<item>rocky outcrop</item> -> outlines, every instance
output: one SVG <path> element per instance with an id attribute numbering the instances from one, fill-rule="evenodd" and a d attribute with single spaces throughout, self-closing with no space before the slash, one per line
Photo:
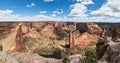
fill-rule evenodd
<path id="1" fill-rule="evenodd" d="M 100 35 L 102 31 L 101 26 L 100 28 L 97 24 L 93 23 L 76 23 L 76 29 L 79 30 L 80 33 L 82 33 L 86 32 L 90 34 L 95 34 Z"/>
<path id="2" fill-rule="evenodd" d="M 40 56 L 36 53 L 22 53 L 16 52 L 12 53 L 8 53 L 0 51 L 0 63 L 64 63 L 63 59 L 59 59 L 49 58 L 45 58 L 41 56 Z M 80 54 L 75 54 L 77 55 L 72 55 L 67 57 L 67 60 L 65 60 L 66 62 L 71 63 L 82 63 L 83 59 L 82 55 Z"/>
<path id="3" fill-rule="evenodd" d="M 16 28 L 14 27 L 18 24 L 16 23 L 0 23 L 0 39 L 3 37 L 5 37 L 5 35 L 11 32 L 13 28 Z"/>
<path id="4" fill-rule="evenodd" d="M 10 53 L 0 52 L 0 63 L 62 63 L 62 60 L 55 59 L 51 58 L 46 58 L 42 57 L 37 54 L 33 53 L 32 54 L 26 53 L 21 53 L 15 52 L 17 53 Z"/>
<path id="5" fill-rule="evenodd" d="M 55 32 L 55 30 L 53 26 L 54 25 L 48 24 L 50 25 L 46 25 L 43 29 L 42 27 L 40 34 L 41 33 L 42 36 L 46 36 L 45 37 L 50 39 L 51 40 L 49 41 L 54 43 L 54 40 L 58 39 L 59 37 Z"/>
<path id="6" fill-rule="evenodd" d="M 77 55 L 72 55 L 68 57 L 68 63 L 82 63 L 83 59 L 82 55 L 80 54 L 75 54 Z"/>
<path id="7" fill-rule="evenodd" d="M 74 47 L 78 46 L 82 49 L 84 49 L 88 47 L 89 45 L 94 44 L 98 41 L 99 37 L 104 36 L 104 30 L 101 29 L 97 24 L 91 23 L 77 23 L 76 26 L 77 24 L 76 29 L 79 30 L 80 34 L 79 36 L 79 33 L 76 33 L 76 30 L 75 30 L 71 32 L 70 32 L 69 36 L 70 34 L 70 40 L 69 38 L 70 42 L 69 40 L 70 44 L 70 48 L 74 48 Z M 79 28 L 78 29 L 78 27 L 79 27 Z"/>
<path id="8" fill-rule="evenodd" d="M 101 39 L 100 37 L 97 44 L 96 42 L 96 49 L 97 53 L 96 51 L 97 59 L 100 60 L 106 51 L 109 45 L 107 44 L 108 42 L 106 38 L 105 37 L 101 37 Z"/>
<path id="9" fill-rule="evenodd" d="M 98 63 L 120 63 L 120 48 L 119 45 L 120 47 L 120 42 L 116 42 L 112 41 L 111 42 L 107 42 L 106 39 L 102 39 L 102 41 L 100 38 L 100 40 L 96 45 L 97 59 L 99 60 Z"/>
<path id="10" fill-rule="evenodd" d="M 88 28 L 86 23 L 76 23 L 76 29 L 79 30 L 80 34 L 81 33 L 87 32 Z"/>
<path id="11" fill-rule="evenodd" d="M 103 37 L 101 41 L 101 37 L 99 40 L 97 44 L 96 45 L 96 49 L 97 55 L 98 61 L 99 59 L 98 63 L 120 63 L 120 46 L 119 48 L 120 44 L 120 39 L 119 41 L 120 37 L 120 28 L 118 27 L 119 28 L 114 28 L 112 32 L 112 39 L 109 43 L 108 41 L 105 37 L 103 40 Z"/>
<path id="12" fill-rule="evenodd" d="M 22 23 L 22 33 L 24 34 L 28 33 L 30 29 L 32 26 L 30 24 L 32 23 Z"/>
<path id="13" fill-rule="evenodd" d="M 56 33 L 58 36 L 65 35 L 66 31 L 68 34 L 69 30 L 67 23 L 63 22 L 55 22 L 53 25 L 54 28 Z"/>
<path id="14" fill-rule="evenodd" d="M 91 45 L 96 43 L 98 40 L 98 36 L 94 35 L 90 35 L 89 33 L 83 33 L 80 37 L 76 39 L 75 45 L 80 45 L 78 46 L 82 49 L 84 49 Z"/>
<path id="15" fill-rule="evenodd" d="M 75 46 L 75 41 L 76 43 L 75 39 L 75 35 L 70 29 L 69 34 L 69 39 L 70 49 L 73 50 Z"/>
<path id="16" fill-rule="evenodd" d="M 109 47 L 106 48 L 108 49 L 104 52 L 103 50 L 104 54 L 100 60 L 99 59 L 98 63 L 120 63 L 120 46 L 119 48 L 120 44 L 119 42 L 115 43 L 117 42 L 112 42 L 108 43 Z M 101 52 L 99 51 L 98 51 L 96 52 Z"/>
<path id="17" fill-rule="evenodd" d="M 94 35 L 92 34 L 96 35 L 100 36 L 102 34 L 102 30 L 97 24 L 91 23 L 87 23 L 88 32 L 87 30 L 87 32 L 92 35 Z"/>
<path id="18" fill-rule="evenodd" d="M 13 52 L 17 51 L 20 51 L 24 48 L 23 43 L 23 39 L 22 26 L 20 23 L 16 29 L 17 29 L 15 40 L 13 43 L 13 44 L 10 50 L 8 51 L 15 51 Z"/>
<path id="19" fill-rule="evenodd" d="M 119 28 L 114 28 L 112 36 L 112 39 L 111 40 L 116 42 L 120 42 L 120 28 L 118 27 Z"/>
<path id="20" fill-rule="evenodd" d="M 105 29 L 105 36 L 112 37 L 114 29 L 116 28 L 120 28 L 120 23 L 97 23 L 100 27 Z"/>

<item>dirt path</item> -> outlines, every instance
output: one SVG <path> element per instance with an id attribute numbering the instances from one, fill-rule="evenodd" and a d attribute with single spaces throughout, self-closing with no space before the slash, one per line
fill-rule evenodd
<path id="1" fill-rule="evenodd" d="M 16 36 L 16 32 L 11 32 L 13 33 L 8 34 L 6 38 L 2 38 L 4 39 L 0 40 L 0 44 L 1 43 L 3 47 L 3 51 L 8 51 L 11 46 L 12 45 L 14 41 Z"/>

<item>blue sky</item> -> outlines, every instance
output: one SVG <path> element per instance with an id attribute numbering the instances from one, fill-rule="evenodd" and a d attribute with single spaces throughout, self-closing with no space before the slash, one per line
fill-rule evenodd
<path id="1" fill-rule="evenodd" d="M 112 23 L 112 20 L 117 20 L 115 21 L 119 22 L 120 8 L 119 4 L 117 0 L 0 0 L 0 21 L 26 21 L 24 20 L 33 21 L 56 21 L 56 20 L 60 21 L 64 20 L 62 21 L 74 21 L 83 22 L 81 21 L 89 22 L 89 20 L 92 21 L 104 22 L 104 20 L 107 20 L 109 22 L 110 19 Z M 110 3 L 113 2 L 115 3 Z M 2 18 L 5 17 L 7 18 Z M 116 7 L 117 6 L 119 7 Z M 116 11 L 113 11 L 114 10 Z"/>

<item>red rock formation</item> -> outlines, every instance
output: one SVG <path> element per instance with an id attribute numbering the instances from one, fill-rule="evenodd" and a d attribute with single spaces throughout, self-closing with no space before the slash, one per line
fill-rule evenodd
<path id="1" fill-rule="evenodd" d="M 15 52 L 16 51 L 20 51 L 24 48 L 23 43 L 23 36 L 22 29 L 22 25 L 20 25 L 22 24 L 18 25 L 16 36 L 14 43 L 10 50 L 10 51 Z"/>
<path id="2" fill-rule="evenodd" d="M 97 24 L 94 24 L 94 23 L 80 24 L 79 26 L 81 26 L 80 29 L 77 28 L 80 31 L 80 33 L 82 33 L 80 37 L 77 38 L 77 37 L 75 36 L 76 39 L 75 39 L 76 41 L 74 41 L 74 46 L 76 46 L 79 45 L 81 47 L 81 49 L 84 49 L 90 45 L 92 44 L 95 44 L 98 40 L 100 36 L 104 35 L 103 31 L 102 30 Z M 78 25 L 78 24 L 77 24 Z M 84 27 L 83 27 L 84 26 Z M 84 29 L 85 28 L 85 29 Z"/>
<path id="3" fill-rule="evenodd" d="M 54 32 L 55 30 L 53 26 L 49 24 L 50 25 L 46 25 L 41 31 L 41 34 L 46 37 L 50 39 L 50 41 L 54 43 L 54 39 L 55 41 L 58 37 L 58 35 Z"/>
<path id="4" fill-rule="evenodd" d="M 74 43 L 76 43 L 76 37 L 75 33 L 70 30 L 69 33 L 69 45 L 71 54 L 73 54 L 77 51 L 75 51 L 75 46 L 78 45 Z"/>
<path id="5" fill-rule="evenodd" d="M 87 23 L 88 31 L 88 33 L 93 35 L 94 34 L 100 36 L 102 32 L 102 30 L 97 24 L 91 23 Z"/>
<path id="6" fill-rule="evenodd" d="M 75 45 L 79 45 L 82 49 L 84 49 L 89 46 L 89 45 L 94 44 L 98 41 L 98 36 L 94 35 L 91 35 L 87 33 L 83 33 L 81 37 L 80 35 L 80 37 L 76 39 Z"/>
<path id="7" fill-rule="evenodd" d="M 81 33 L 87 32 L 88 28 L 86 24 L 87 23 L 76 23 L 76 29 Z"/>
<path id="8" fill-rule="evenodd" d="M 25 34 L 29 32 L 30 27 L 29 23 L 22 23 L 22 33 Z"/>
<path id="9" fill-rule="evenodd" d="M 63 22 L 55 22 L 53 25 L 56 32 L 56 34 L 60 36 L 65 34 L 65 32 L 69 32 L 69 29 L 67 24 Z"/>
<path id="10" fill-rule="evenodd" d="M 6 37 L 4 36 L 11 32 L 14 27 L 15 27 L 17 23 L 0 23 L 0 40 L 2 37 Z"/>
<path id="11" fill-rule="evenodd" d="M 69 36 L 69 41 L 70 49 L 74 48 L 73 47 L 73 42 L 72 35 L 72 31 L 70 29 Z"/>

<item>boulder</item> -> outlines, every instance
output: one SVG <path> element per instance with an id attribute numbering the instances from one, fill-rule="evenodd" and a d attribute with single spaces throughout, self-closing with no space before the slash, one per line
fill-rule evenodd
<path id="1" fill-rule="evenodd" d="M 83 59 L 81 54 L 75 54 L 77 55 L 72 55 L 68 57 L 68 63 L 82 63 L 82 59 Z"/>

